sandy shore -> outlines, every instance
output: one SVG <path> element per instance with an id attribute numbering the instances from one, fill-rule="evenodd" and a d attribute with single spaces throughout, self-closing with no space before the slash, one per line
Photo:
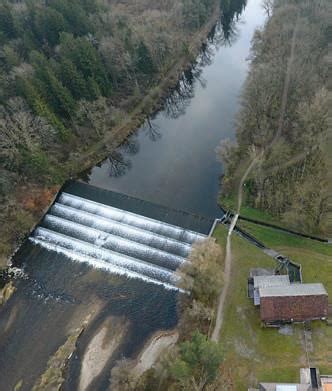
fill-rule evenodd
<path id="1" fill-rule="evenodd" d="M 162 353 L 171 347 L 174 346 L 178 339 L 179 335 L 177 331 L 172 331 L 168 332 L 160 332 L 155 335 L 149 340 L 138 358 L 137 363 L 133 368 L 133 372 L 137 377 L 141 376 L 144 372 L 153 366 Z"/>
<path id="2" fill-rule="evenodd" d="M 105 320 L 95 335 L 93 336 L 86 349 L 83 357 L 78 390 L 83 391 L 87 389 L 92 382 L 102 371 L 110 358 L 123 339 L 128 329 L 128 324 L 120 318 L 111 317 Z"/>

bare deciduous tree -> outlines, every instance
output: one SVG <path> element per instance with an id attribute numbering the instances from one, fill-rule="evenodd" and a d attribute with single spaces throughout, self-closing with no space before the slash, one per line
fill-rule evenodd
<path id="1" fill-rule="evenodd" d="M 263 0 L 262 6 L 268 17 L 270 17 L 272 15 L 274 0 Z"/>
<path id="2" fill-rule="evenodd" d="M 181 286 L 185 289 L 190 291 L 194 299 L 203 303 L 208 306 L 213 306 L 215 300 L 220 292 L 223 282 L 223 251 L 213 238 L 209 238 L 194 244 L 189 258 L 189 262 L 182 267 L 181 272 L 183 275 Z"/>
<path id="3" fill-rule="evenodd" d="M 9 163 L 15 161 L 20 153 L 22 148 L 32 152 L 43 144 L 50 143 L 54 138 L 55 133 L 53 128 L 42 118 L 34 115 L 29 109 L 22 98 L 17 97 L 9 100 L 7 106 L 0 106 L 0 159 L 8 159 Z"/>

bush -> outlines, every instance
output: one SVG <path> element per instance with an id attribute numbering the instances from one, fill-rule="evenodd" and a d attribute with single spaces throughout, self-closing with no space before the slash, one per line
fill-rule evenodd
<path id="1" fill-rule="evenodd" d="M 223 359 L 223 353 L 219 344 L 210 340 L 203 334 L 197 331 L 193 335 L 191 340 L 183 343 L 179 345 L 179 354 L 177 359 L 170 366 L 169 371 L 171 375 L 179 385 L 185 389 L 194 389 L 201 390 L 208 384 L 214 381 L 217 376 L 219 367 Z"/>
<path id="2" fill-rule="evenodd" d="M 30 176 L 38 175 L 42 176 L 46 175 L 49 171 L 49 164 L 47 156 L 44 152 L 38 151 L 31 153 L 27 151 L 22 151 L 22 161 L 21 168 L 24 174 Z"/>
<path id="3" fill-rule="evenodd" d="M 190 291 L 193 299 L 202 303 L 209 307 L 213 307 L 223 285 L 223 265 L 224 255 L 221 248 L 212 237 L 205 240 L 194 244 L 189 259 L 190 263 L 184 265 L 181 270 L 183 274 L 182 278 L 181 287 Z"/>

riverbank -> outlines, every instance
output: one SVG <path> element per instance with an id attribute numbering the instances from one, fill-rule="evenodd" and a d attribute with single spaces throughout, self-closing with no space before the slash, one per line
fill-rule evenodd
<path id="1" fill-rule="evenodd" d="M 46 369 L 33 386 L 33 391 L 54 390 L 60 390 L 64 381 L 67 367 L 67 366 L 77 347 L 77 344 L 79 339 L 86 329 L 93 321 L 100 311 L 102 305 L 97 301 L 92 304 L 91 303 L 84 307 L 76 311 L 75 315 L 71 320 L 71 324 L 68 329 L 69 334 L 64 344 L 60 346 L 54 354 L 48 360 Z M 92 368 L 84 375 L 87 376 L 93 371 L 93 368 Z M 21 380 L 18 384 L 22 385 L 25 383 Z"/>
<path id="2" fill-rule="evenodd" d="M 176 330 L 168 332 L 158 332 L 147 342 L 145 346 L 142 350 L 132 370 L 132 372 L 137 379 L 146 371 L 153 367 L 153 366 L 164 352 L 169 349 L 177 343 L 179 337 L 179 333 Z"/>
<path id="3" fill-rule="evenodd" d="M 15 292 L 16 289 L 12 281 L 7 282 L 1 290 L 0 288 L 0 306 L 5 304 Z"/>
<path id="4" fill-rule="evenodd" d="M 88 390 L 94 379 L 98 377 L 103 370 L 105 366 L 121 343 L 128 330 L 128 321 L 120 317 L 109 317 L 101 325 L 89 342 L 86 348 L 82 359 L 79 383 L 78 388 L 79 391 L 83 391 Z"/>
<path id="5" fill-rule="evenodd" d="M 177 83 L 182 72 L 189 68 L 199 53 L 203 44 L 212 28 L 216 24 L 220 14 L 220 8 L 218 3 L 210 19 L 193 37 L 186 54 L 175 61 L 166 74 L 160 76 L 158 84 L 152 87 L 142 98 L 139 103 L 127 114 L 125 119 L 117 126 L 110 129 L 101 139 L 89 146 L 74 151 L 66 163 L 61 163 L 61 174 L 63 181 L 77 177 L 83 171 L 93 166 L 108 156 L 113 151 L 144 122 L 146 118 L 162 107 L 164 98 L 168 96 Z M 0 270 L 7 267 L 11 254 L 20 246 L 34 227 L 41 219 L 56 195 L 61 185 L 52 186 L 33 183 L 26 181 L 16 187 L 12 192 L 13 196 L 3 204 L 0 219 L 3 224 L 2 234 L 0 240 Z"/>
<path id="6" fill-rule="evenodd" d="M 244 216 L 265 222 L 270 222 L 306 234 L 327 237 L 331 234 L 328 222 L 328 169 L 330 162 L 327 150 L 328 126 L 328 96 L 326 87 L 328 82 L 328 69 L 326 58 L 328 44 L 324 32 L 327 28 L 328 22 L 326 18 L 327 0 L 314 5 L 305 1 L 289 1 L 275 0 L 273 11 L 261 32 L 254 37 L 252 44 L 251 62 L 247 79 L 242 95 L 242 103 L 238 116 L 236 145 L 225 144 L 219 148 L 219 155 L 225 166 L 225 175 L 223 175 L 221 204 L 226 208 L 231 208 L 234 212 L 241 176 L 254 156 L 259 157 L 255 166 L 243 185 L 243 204 L 239 213 Z"/>
<path id="7" fill-rule="evenodd" d="M 231 125 L 237 105 L 238 93 L 246 73 L 246 58 L 249 52 L 249 42 L 257 25 L 263 22 L 260 12 L 260 3 L 251 0 L 239 20 L 231 20 L 232 29 L 235 25 L 238 35 L 230 42 L 220 43 L 219 39 L 223 37 L 223 26 L 217 29 L 215 41 L 210 40 L 197 59 L 194 67 L 181 77 L 180 86 L 167 100 L 175 104 L 169 105 L 150 120 L 162 137 L 151 141 L 149 132 L 144 128 L 127 141 L 131 145 L 138 141 L 139 151 L 129 157 L 133 162 L 127 176 L 109 178 L 109 170 L 101 182 L 101 186 L 127 180 L 129 190 L 122 188 L 113 190 L 128 194 L 135 190 L 143 191 L 136 197 L 149 200 L 152 191 L 156 194 L 155 202 L 163 204 L 166 197 L 175 209 L 185 210 L 189 206 L 202 215 L 208 209 L 208 215 L 215 216 L 215 210 L 220 213 L 216 205 L 218 188 L 219 163 L 215 161 L 214 149 L 220 138 L 225 138 L 235 130 Z M 38 375 L 44 371 L 45 363 L 65 341 L 64 328 L 77 304 L 85 306 L 95 292 L 104 300 L 107 306 L 96 322 L 83 333 L 68 368 L 64 389 L 77 389 L 79 380 L 82 360 L 87 347 L 105 319 L 110 316 L 125 316 L 132 321 L 128 334 L 117 351 L 118 355 L 110 360 L 140 357 L 140 352 L 147 341 L 159 330 L 173 330 L 178 320 L 176 294 L 159 287 L 143 284 L 138 280 L 120 278 L 68 260 L 60 254 L 44 250 L 27 242 L 18 254 L 16 259 L 27 265 L 25 269 L 31 280 L 40 283 L 42 288 L 30 296 L 29 281 L 24 284 L 4 308 L 7 313 L 2 323 L 9 324 L 19 309 L 11 335 L 3 337 L 5 362 L 0 362 L 7 379 L 2 379 L 2 387 L 7 389 L 12 386 L 11 379 L 15 379 L 15 384 L 28 373 L 31 379 L 33 369 Z M 195 329 L 197 323 L 206 333 L 214 312 L 195 303 L 188 311 L 189 325 Z M 213 355 L 215 343 L 209 344 L 204 335 L 198 335 L 196 339 L 187 341 L 191 347 L 201 346 L 206 359 Z M 106 389 L 109 383 L 109 376 L 113 362 L 109 362 L 90 387 L 97 389 Z M 159 340 L 152 340 L 150 352 L 159 351 Z M 25 367 L 31 352 L 34 352 L 34 362 Z M 98 348 L 103 338 L 98 337 Z M 20 301 L 25 312 L 20 311 Z M 137 164 L 140 156 L 143 164 Z M 37 365 L 43 368 L 37 372 Z M 95 167 L 93 171 L 98 171 L 100 167 Z M 40 352 L 35 351 L 39 344 Z M 35 339 L 30 338 L 35 332 Z M 132 176 L 138 178 L 134 182 Z"/>
<path id="8" fill-rule="evenodd" d="M 140 102 L 128 115 L 124 122 L 107 132 L 103 138 L 99 141 L 90 146 L 87 150 L 81 151 L 81 155 L 65 165 L 65 169 L 71 178 L 75 178 L 77 175 L 101 162 L 125 140 L 143 124 L 146 119 L 154 113 L 162 108 L 164 99 L 170 94 L 177 84 L 182 73 L 191 67 L 196 58 L 199 54 L 203 44 L 206 40 L 209 33 L 217 22 L 220 15 L 220 7 L 218 3 L 212 17 L 206 25 L 195 34 L 185 56 L 175 61 L 166 74 L 161 76 L 159 83 L 148 91 Z"/>

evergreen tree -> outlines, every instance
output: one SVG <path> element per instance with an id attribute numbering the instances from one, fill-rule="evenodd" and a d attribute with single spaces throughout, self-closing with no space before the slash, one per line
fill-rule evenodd
<path id="1" fill-rule="evenodd" d="M 8 4 L 4 3 L 0 5 L 0 42 L 1 40 L 1 36 L 3 36 L 3 41 L 5 37 L 10 39 L 15 37 L 16 36 L 16 32 L 14 24 L 14 20 L 12 15 L 10 6 Z"/>
<path id="2" fill-rule="evenodd" d="M 91 33 L 95 31 L 94 26 L 90 22 L 88 16 L 86 12 L 82 6 L 79 1 L 73 0 L 70 1 L 66 0 L 58 0 L 50 3 L 50 7 L 51 7 L 61 14 L 66 21 L 69 29 L 65 30 L 72 33 L 76 36 L 85 35 L 90 32 Z"/>
<path id="3" fill-rule="evenodd" d="M 89 92 L 89 88 L 87 87 L 87 83 L 82 74 L 73 63 L 73 62 L 66 58 L 61 58 L 61 61 L 59 69 L 59 73 L 58 75 L 61 79 L 64 86 L 70 90 L 74 98 L 84 98 L 89 99 L 90 95 Z"/>
<path id="4" fill-rule="evenodd" d="M 178 358 L 171 364 L 170 371 L 174 379 L 178 381 L 180 385 L 185 387 L 193 384 L 200 390 L 204 389 L 205 385 L 214 381 L 217 375 L 218 369 L 223 359 L 223 355 L 221 347 L 218 343 L 213 342 L 204 335 L 197 331 L 193 335 L 191 341 L 186 341 L 180 344 L 180 353 Z"/>
<path id="5" fill-rule="evenodd" d="M 69 118 L 75 109 L 75 102 L 70 92 L 57 77 L 54 72 L 49 61 L 47 60 L 45 56 L 35 51 L 33 51 L 30 56 L 31 60 L 35 67 L 35 84 L 37 85 L 40 92 L 48 101 L 54 111 Z"/>
<path id="6" fill-rule="evenodd" d="M 37 40 L 41 43 L 45 43 L 45 40 L 51 46 L 55 46 L 59 41 L 59 36 L 62 31 L 66 31 L 68 29 L 67 24 L 63 16 L 57 11 L 49 7 L 41 7 L 43 8 L 33 11 L 35 12 L 33 20 L 33 30 L 36 36 Z"/>
<path id="7" fill-rule="evenodd" d="M 137 51 L 137 59 L 136 66 L 139 72 L 148 75 L 152 75 L 156 70 L 150 54 L 149 50 L 142 40 L 140 42 Z"/>
<path id="8" fill-rule="evenodd" d="M 70 34 L 61 34 L 61 51 L 62 55 L 71 60 L 82 73 L 85 79 L 92 78 L 97 84 L 100 90 L 104 96 L 110 96 L 111 92 L 111 84 L 106 67 L 98 50 L 94 47 L 92 43 L 85 38 L 75 38 Z"/>
<path id="9" fill-rule="evenodd" d="M 68 135 L 68 131 L 65 127 L 61 121 L 54 113 L 49 106 L 45 100 L 38 92 L 34 84 L 31 80 L 20 78 L 17 79 L 17 91 L 25 97 L 30 106 L 37 115 L 44 118 L 57 130 L 61 140 L 66 139 Z"/>
<path id="10" fill-rule="evenodd" d="M 49 68 L 47 72 L 48 81 L 51 89 L 51 92 L 55 95 L 56 99 L 55 111 L 69 118 L 73 114 L 76 105 L 74 100 L 70 92 L 67 88 L 63 86 L 61 82 Z"/>

